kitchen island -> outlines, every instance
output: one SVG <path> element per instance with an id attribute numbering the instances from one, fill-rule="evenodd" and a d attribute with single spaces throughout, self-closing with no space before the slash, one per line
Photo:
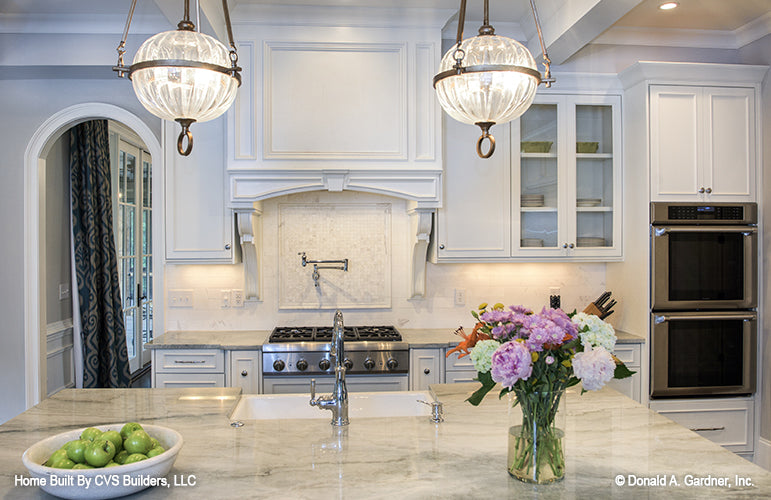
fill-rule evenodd
<path id="1" fill-rule="evenodd" d="M 331 427 L 329 412 L 320 412 L 321 419 L 301 420 L 246 421 L 242 428 L 231 427 L 228 416 L 239 399 L 239 388 L 184 389 L 118 389 L 64 390 L 0 426 L 0 495 L 4 498 L 51 498 L 36 487 L 14 486 L 16 476 L 29 476 L 20 459 L 25 448 L 46 437 L 76 428 L 117 422 L 134 421 L 170 427 L 182 433 L 184 444 L 169 477 L 178 484 L 169 488 L 153 487 L 134 495 L 145 498 L 515 498 L 523 495 L 534 498 L 586 498 L 591 496 L 629 498 L 699 498 L 754 497 L 771 495 L 770 473 L 608 388 L 581 396 L 576 388 L 570 389 L 567 404 L 566 477 L 561 483 L 537 486 L 521 483 L 506 474 L 507 403 L 490 394 L 477 409 L 463 401 L 477 384 L 450 384 L 431 387 L 438 399 L 444 403 L 445 422 L 435 425 L 427 417 L 352 419 L 350 426 L 341 430 Z M 725 478 L 726 486 L 694 486 L 695 482 L 719 484 Z M 744 478 L 748 486 L 737 486 L 737 478 Z M 629 481 L 649 484 L 645 486 L 628 486 Z"/>

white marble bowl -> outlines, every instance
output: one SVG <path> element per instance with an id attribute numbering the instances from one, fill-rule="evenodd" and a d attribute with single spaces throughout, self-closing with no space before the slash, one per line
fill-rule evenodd
<path id="1" fill-rule="evenodd" d="M 41 489 L 52 495 L 62 498 L 77 499 L 115 498 L 131 494 L 153 485 L 162 485 L 170 480 L 165 478 L 173 465 L 183 443 L 182 436 L 175 430 L 161 426 L 141 425 L 148 434 L 157 440 L 167 450 L 158 456 L 130 464 L 106 468 L 74 470 L 52 468 L 42 465 L 52 453 L 69 441 L 77 439 L 84 429 L 68 431 L 45 439 L 31 446 L 23 453 L 22 460 L 32 478 L 39 478 Z M 112 424 L 97 427 L 102 431 L 115 430 L 119 431 L 124 424 Z M 87 481 L 90 487 L 84 487 Z"/>

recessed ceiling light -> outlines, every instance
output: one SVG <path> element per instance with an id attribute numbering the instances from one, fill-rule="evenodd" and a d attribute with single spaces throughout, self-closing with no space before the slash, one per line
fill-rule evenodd
<path id="1" fill-rule="evenodd" d="M 665 10 L 670 10 L 676 8 L 679 4 L 676 2 L 668 2 L 661 4 L 658 9 Z"/>

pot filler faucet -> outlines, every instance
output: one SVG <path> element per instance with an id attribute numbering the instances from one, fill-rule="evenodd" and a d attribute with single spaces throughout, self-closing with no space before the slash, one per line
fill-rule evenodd
<path id="1" fill-rule="evenodd" d="M 344 336 L 343 315 L 341 311 L 337 310 L 334 315 L 333 330 L 333 336 L 330 351 L 330 355 L 335 358 L 335 379 L 333 393 L 327 396 L 320 396 L 316 399 L 315 390 L 315 379 L 311 379 L 311 386 L 310 405 L 319 407 L 319 409 L 327 409 L 332 411 L 332 419 L 331 424 L 335 426 L 344 426 L 349 424 L 348 411 L 348 394 L 345 379 L 346 368 L 343 364 L 344 356 Z"/>

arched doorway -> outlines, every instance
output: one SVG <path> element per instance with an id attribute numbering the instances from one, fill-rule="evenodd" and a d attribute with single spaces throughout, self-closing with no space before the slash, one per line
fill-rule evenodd
<path id="1" fill-rule="evenodd" d="M 45 353 L 42 335 L 45 330 L 43 319 L 45 315 L 40 306 L 45 302 L 41 285 L 42 274 L 41 269 L 41 216 L 41 204 L 46 158 L 49 150 L 63 132 L 82 122 L 93 119 L 107 119 L 119 122 L 135 132 L 146 145 L 155 159 L 152 168 L 156 183 L 153 195 L 153 206 L 163 207 L 163 156 L 160 142 L 150 128 L 137 116 L 117 106 L 101 103 L 84 103 L 65 108 L 52 116 L 37 129 L 27 146 L 24 158 L 24 188 L 25 192 L 24 215 L 24 262 L 25 284 L 24 296 L 25 340 L 25 395 L 28 408 L 38 403 L 44 396 L 44 382 L 46 378 Z M 153 267 L 160 271 L 155 278 L 155 285 L 158 290 L 163 290 L 162 274 L 163 236 L 162 210 L 156 210 L 153 216 L 153 239 L 159 244 L 153 258 Z M 156 299 L 155 323 L 163 326 L 163 314 L 162 294 Z"/>

